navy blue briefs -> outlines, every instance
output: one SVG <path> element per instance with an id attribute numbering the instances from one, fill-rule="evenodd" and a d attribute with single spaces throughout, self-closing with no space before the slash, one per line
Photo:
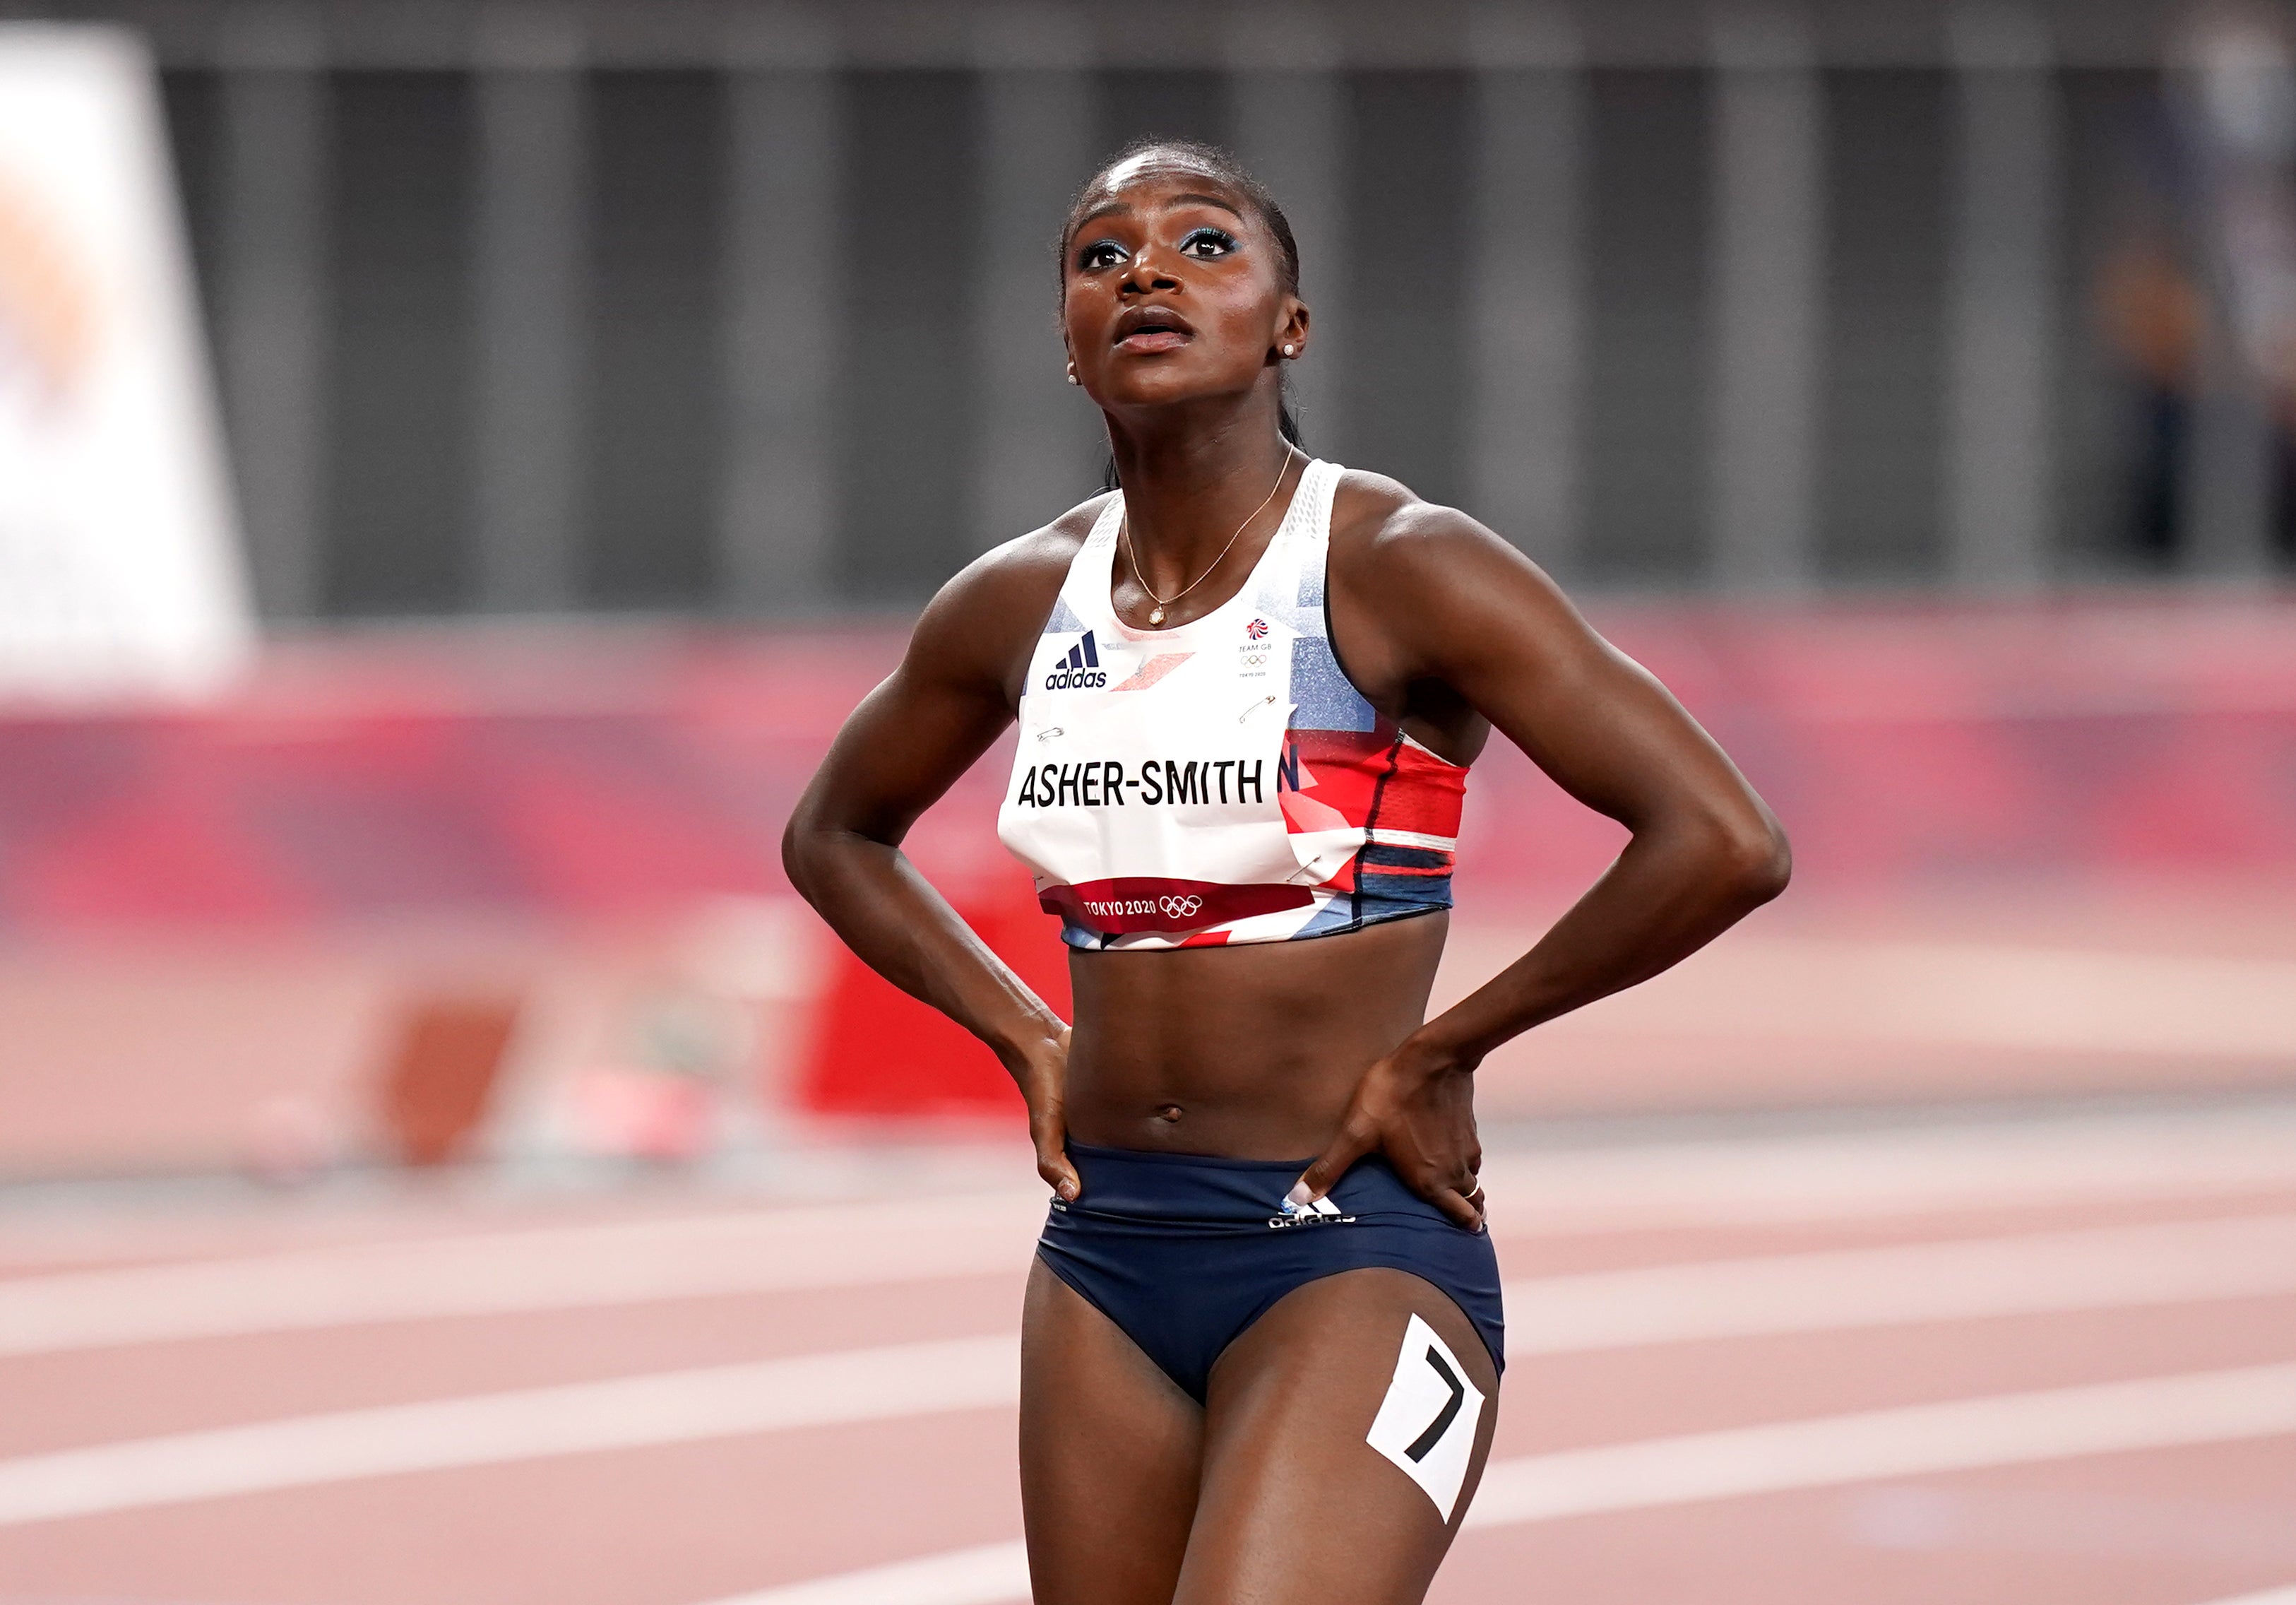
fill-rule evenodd
<path id="1" fill-rule="evenodd" d="M 1212 1365 L 1229 1345 L 1285 1294 L 1312 1280 L 1352 1269 L 1385 1266 L 1419 1276 L 1447 1294 L 1472 1321 L 1497 1366 L 1503 1369 L 1503 1321 L 1497 1263 L 1488 1233 L 1465 1230 L 1408 1189 L 1383 1160 L 1371 1156 L 1353 1165 L 1316 1208 L 1288 1214 L 1282 1201 L 1309 1161 L 1261 1161 L 1150 1153 L 1070 1143 L 1067 1150 L 1083 1185 L 1076 1203 L 1053 1202 L 1037 1254 L 1053 1273 L 1111 1319 L 1178 1387 L 1201 1403 Z"/>

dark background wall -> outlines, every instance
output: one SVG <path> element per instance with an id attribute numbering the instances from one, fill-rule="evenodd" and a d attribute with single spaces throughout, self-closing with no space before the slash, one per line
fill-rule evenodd
<path id="1" fill-rule="evenodd" d="M 1022 271 L 988 235 L 990 74 L 1082 73 L 1088 112 L 1066 140 L 1096 152 L 1146 134 L 1239 138 L 1235 61 L 1201 7 L 1165 60 L 1078 58 L 1024 37 L 1018 58 L 984 56 L 958 25 L 982 7 L 807 12 L 854 31 L 840 45 L 769 37 L 769 65 L 798 63 L 826 83 L 829 217 L 764 221 L 775 251 L 818 259 L 833 292 L 767 317 L 758 359 L 770 366 L 792 318 L 826 345 L 824 371 L 793 403 L 826 428 L 817 579 L 789 586 L 786 606 L 729 580 L 727 489 L 747 463 L 728 328 L 738 301 L 737 220 L 739 7 L 701 12 L 573 7 L 594 37 L 574 64 L 583 145 L 569 430 L 578 475 L 563 520 L 571 608 L 806 613 L 912 605 L 1001 532 L 981 527 L 981 462 L 1003 405 L 984 346 L 1035 341 L 1057 362 L 1049 253 L 1025 257 L 1042 276 L 1042 319 L 984 323 L 989 275 Z M 480 442 L 484 49 L 381 50 L 373 8 L 316 7 L 301 66 L 233 56 L 193 5 L 158 27 L 168 121 L 201 288 L 212 312 L 228 303 L 231 82 L 253 71 L 316 70 L 322 89 L 314 384 L 323 401 L 307 530 L 316 579 L 299 611 L 334 616 L 446 614 L 482 609 Z M 1576 375 L 1567 398 L 1578 467 L 1573 583 L 1669 589 L 1721 582 L 1710 524 L 1716 74 L 1692 5 L 1646 0 L 1628 29 L 1609 11 L 1584 12 L 1569 49 L 1529 61 L 1577 84 Z M 1923 587 L 1948 578 L 1948 407 L 1957 66 L 1935 12 L 1818 6 L 1822 294 L 1816 374 L 1811 572 L 1831 586 Z M 1440 37 L 1336 6 L 1335 121 L 1328 131 L 1338 211 L 1306 284 L 1333 304 L 1324 410 L 1310 416 L 1311 443 L 1477 511 L 1473 374 L 1490 310 L 1472 294 L 1480 207 L 1478 68 L 1511 48 L 1463 23 Z M 2142 504 L 2161 494 L 2148 400 L 2100 329 L 2097 285 L 2157 161 L 2164 80 L 2141 59 L 2159 46 L 2163 7 L 2052 11 L 2063 48 L 2046 70 L 2062 178 L 2047 249 L 2052 317 L 2045 569 L 2056 580 L 2149 572 Z M 1062 433 L 1021 502 L 1044 519 L 1097 488 L 1092 419 L 1050 413 Z M 1088 4 L 1055 10 L 1090 19 L 1105 45 L 1114 13 Z M 1031 226 L 1048 239 L 1061 197 L 1047 193 Z"/>

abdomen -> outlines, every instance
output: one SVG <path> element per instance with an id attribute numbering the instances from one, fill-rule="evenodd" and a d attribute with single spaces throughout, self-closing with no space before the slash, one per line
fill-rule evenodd
<path id="1" fill-rule="evenodd" d="M 1447 926 L 1447 915 L 1435 912 L 1320 939 L 1190 951 L 1070 953 L 1075 1004 L 1067 1094 L 1068 1131 L 1079 1141 L 1107 1146 L 1267 1159 L 1308 1158 L 1321 1149 L 1337 1126 L 1363 1070 L 1396 1047 L 1422 1024 Z"/>

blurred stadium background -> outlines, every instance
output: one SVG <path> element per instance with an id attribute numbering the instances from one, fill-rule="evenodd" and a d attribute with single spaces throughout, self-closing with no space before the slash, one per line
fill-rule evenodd
<path id="1" fill-rule="evenodd" d="M 911 611 L 956 566 L 1097 485 L 1098 420 L 1060 379 L 1050 241 L 1071 188 L 1122 140 L 1168 132 L 1236 148 L 1292 210 L 1319 339 L 1298 378 L 1310 447 L 1469 508 L 1551 570 L 1729 746 L 1796 838 L 1794 892 L 1681 970 L 1496 1056 L 1480 1092 L 1520 1343 L 1493 1484 L 1438 1598 L 2213 1603 L 2296 1577 L 2296 37 L 2286 8 L 2151 4 L 1366 5 L 148 4 L 0 5 L 0 1601 L 606 1601 L 980 1605 L 1017 1598 L 1005 1344 L 1036 1201 L 1010 1095 L 987 1055 L 851 965 L 780 876 L 778 828 L 843 712 L 896 659 Z M 1518 953 L 1616 849 L 1618 832 L 1496 751 L 1476 770 L 1446 997 Z M 996 757 L 921 824 L 912 851 L 1024 975 L 1064 999 L 1059 943 L 993 841 Z M 45 109 L 83 75 L 93 122 Z"/>

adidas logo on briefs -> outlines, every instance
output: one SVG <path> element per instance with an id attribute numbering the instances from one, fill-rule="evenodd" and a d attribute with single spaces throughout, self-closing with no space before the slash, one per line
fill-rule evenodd
<path id="1" fill-rule="evenodd" d="M 1105 687 L 1107 673 L 1100 666 L 1093 631 L 1086 630 L 1081 638 L 1046 676 L 1044 685 L 1046 690 Z"/>
<path id="2" fill-rule="evenodd" d="M 1331 1222 L 1342 1224 L 1352 1223 L 1356 1217 L 1344 1214 L 1326 1196 L 1306 1205 L 1295 1205 L 1287 1198 L 1282 1204 L 1283 1214 L 1269 1218 L 1267 1223 L 1270 1228 L 1278 1229 Z"/>

